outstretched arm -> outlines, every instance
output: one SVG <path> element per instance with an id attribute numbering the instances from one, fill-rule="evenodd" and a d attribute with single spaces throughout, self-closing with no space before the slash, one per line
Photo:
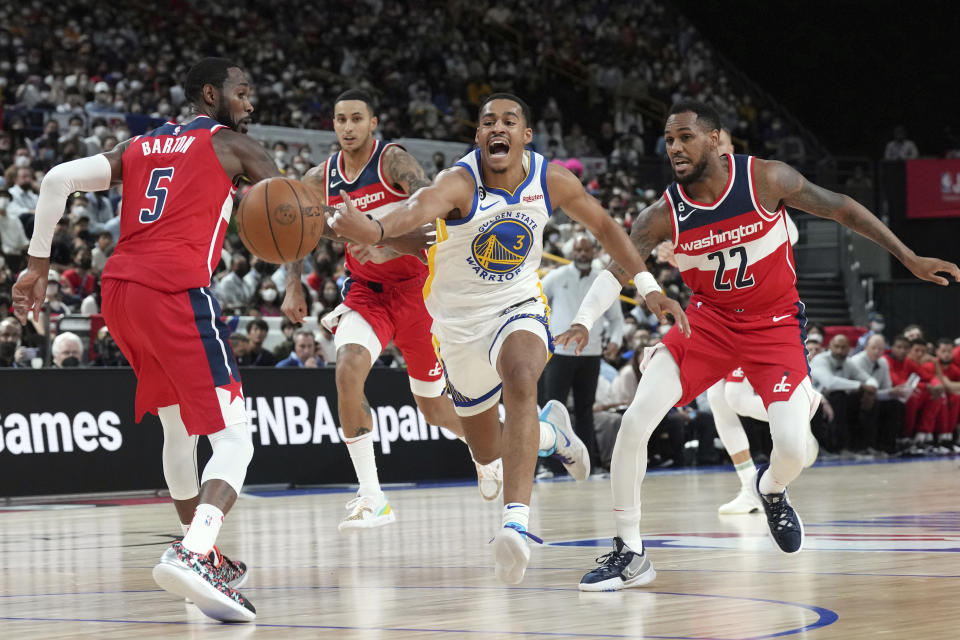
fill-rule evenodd
<path id="1" fill-rule="evenodd" d="M 946 286 L 950 281 L 937 273 L 941 272 L 950 275 L 955 282 L 960 282 L 960 268 L 956 264 L 935 258 L 918 256 L 898 239 L 896 235 L 866 208 L 851 198 L 820 187 L 808 181 L 796 170 L 781 162 L 756 160 L 755 173 L 759 194 L 762 200 L 776 204 L 776 209 L 782 204 L 802 210 L 817 216 L 834 220 L 870 239 L 887 250 L 918 278 Z"/>
<path id="2" fill-rule="evenodd" d="M 562 345 L 574 343 L 577 355 L 586 344 L 591 326 L 616 299 L 622 285 L 630 282 L 630 272 L 636 273 L 638 293 L 643 296 L 649 308 L 660 318 L 671 315 L 684 334 L 689 336 L 689 325 L 685 314 L 678 302 L 666 296 L 646 268 L 644 260 L 660 242 L 672 236 L 669 207 L 663 199 L 642 211 L 632 229 L 626 257 L 618 242 L 628 239 L 599 204 L 584 191 L 578 180 L 570 174 L 583 196 L 575 195 L 568 201 L 554 200 L 552 187 L 550 199 L 573 218 L 579 220 L 596 234 L 613 259 L 604 274 L 595 280 L 583 301 L 570 329 L 557 337 L 556 342 Z M 606 236 L 601 236 L 588 220 L 601 229 L 606 229 Z M 612 246 L 605 244 L 603 237 L 613 241 Z M 572 182 L 568 187 L 573 190 Z"/>
<path id="3" fill-rule="evenodd" d="M 362 244 L 379 244 L 386 238 L 396 238 L 441 218 L 445 219 L 452 210 L 469 211 L 476 186 L 473 180 L 464 169 L 455 167 L 440 173 L 433 184 L 420 189 L 400 205 L 378 220 L 369 219 L 352 204 L 348 194 L 341 190 L 346 205 L 345 209 L 330 217 L 330 225 L 340 237 Z"/>
<path id="4" fill-rule="evenodd" d="M 77 191 L 99 191 L 108 189 L 113 183 L 122 180 L 122 154 L 130 144 L 128 140 L 108 152 L 56 165 L 47 174 L 41 184 L 39 196 L 35 211 L 34 229 L 28 252 L 29 259 L 26 272 L 19 277 L 12 290 L 14 314 L 24 325 L 30 312 L 37 318 L 44 302 L 50 263 L 50 252 L 56 224 L 63 215 L 66 201 L 70 193 Z"/>

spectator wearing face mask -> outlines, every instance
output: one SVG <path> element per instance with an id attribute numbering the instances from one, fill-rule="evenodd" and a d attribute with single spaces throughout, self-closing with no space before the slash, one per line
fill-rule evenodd
<path id="1" fill-rule="evenodd" d="M 275 283 L 270 279 L 264 279 L 260 284 L 259 288 L 251 301 L 251 307 L 258 315 L 270 317 L 282 315 L 280 307 L 281 302 L 278 290 Z"/>
<path id="2" fill-rule="evenodd" d="M 108 113 L 115 110 L 110 87 L 108 83 L 104 81 L 100 81 L 95 84 L 94 89 L 94 100 L 87 102 L 84 108 L 87 113 Z"/>
<path id="3" fill-rule="evenodd" d="M 231 263 L 230 272 L 220 279 L 214 287 L 214 292 L 223 309 L 246 309 L 256 290 L 259 279 L 258 274 L 252 270 L 246 257 L 242 255 L 235 255 Z"/>
<path id="4" fill-rule="evenodd" d="M 105 367 L 112 367 L 129 366 L 129 364 L 115 341 L 110 334 L 108 328 L 105 326 L 98 331 L 95 347 L 96 357 L 90 366 Z"/>
<path id="5" fill-rule="evenodd" d="M 52 355 L 54 367 L 59 368 L 74 368 L 83 366 L 82 360 L 83 352 L 83 344 L 79 336 L 71 332 L 65 332 L 57 335 L 54 339 L 52 346 Z"/>
<path id="6" fill-rule="evenodd" d="M 98 232 L 96 244 L 91 251 L 92 265 L 93 272 L 98 275 L 102 272 L 107 260 L 113 251 L 114 245 L 112 234 L 108 231 L 104 231 Z"/>
<path id="7" fill-rule="evenodd" d="M 65 281 L 69 283 L 73 290 L 74 295 L 83 298 L 93 293 L 96 285 L 96 279 L 91 272 L 92 264 L 92 258 L 90 250 L 85 247 L 82 247 L 75 250 L 73 257 L 73 267 L 65 271 L 62 276 Z"/>
<path id="8" fill-rule="evenodd" d="M 33 170 L 29 165 L 29 157 L 25 166 L 18 166 L 15 176 L 13 185 L 8 190 L 11 201 L 8 205 L 8 214 L 20 217 L 23 223 L 23 216 L 29 216 L 30 226 L 32 231 L 32 221 L 38 198 L 38 191 Z M 20 163 L 19 158 L 25 158 L 21 154 L 15 162 Z M 23 224 L 26 229 L 27 224 Z"/>
<path id="9" fill-rule="evenodd" d="M 3 256 L 6 265 L 14 272 L 19 271 L 22 265 L 25 252 L 30 243 L 19 217 L 8 212 L 11 201 L 10 192 L 6 189 L 0 189 L 0 252 Z"/>

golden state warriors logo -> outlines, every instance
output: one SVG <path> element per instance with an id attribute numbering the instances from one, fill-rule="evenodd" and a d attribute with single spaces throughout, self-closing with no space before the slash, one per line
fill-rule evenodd
<path id="1" fill-rule="evenodd" d="M 514 219 L 505 219 L 496 222 L 475 238 L 472 244 L 472 256 L 479 267 L 491 274 L 507 274 L 519 268 L 529 252 L 533 239 L 533 232 L 526 224 Z"/>

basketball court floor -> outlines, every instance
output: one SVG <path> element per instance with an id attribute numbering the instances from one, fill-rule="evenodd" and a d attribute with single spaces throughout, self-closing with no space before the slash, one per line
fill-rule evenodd
<path id="1" fill-rule="evenodd" d="M 611 593 L 580 593 L 577 580 L 608 548 L 611 529 L 609 481 L 597 477 L 581 484 L 561 480 L 537 484 L 530 530 L 547 542 L 534 548 L 524 583 L 509 587 L 495 580 L 489 541 L 499 523 L 500 506 L 482 502 L 473 484 L 389 489 L 398 522 L 357 536 L 336 532 L 349 493 L 325 491 L 263 493 L 241 497 L 224 526 L 220 544 L 227 554 L 250 563 L 251 579 L 242 590 L 259 609 L 255 625 L 224 625 L 208 619 L 192 606 L 157 588 L 150 570 L 178 530 L 172 506 L 158 500 L 103 500 L 101 504 L 0 505 L 0 638 L 311 638 L 374 639 L 505 638 L 636 638 L 686 640 L 921 638 L 926 640 L 960 638 L 960 471 L 955 458 L 874 464 L 818 465 L 806 471 L 789 491 L 807 527 L 805 551 L 790 557 L 773 550 L 762 515 L 718 517 L 716 507 L 733 496 L 739 483 L 733 472 L 719 469 L 650 473 L 644 488 L 644 526 L 647 548 L 659 576 L 650 586 Z"/>

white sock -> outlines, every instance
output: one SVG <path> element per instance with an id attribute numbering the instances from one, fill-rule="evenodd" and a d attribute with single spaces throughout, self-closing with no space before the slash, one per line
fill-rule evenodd
<path id="1" fill-rule="evenodd" d="M 215 543 L 223 521 L 224 513 L 218 508 L 209 504 L 199 504 L 195 512 L 194 517 L 188 531 L 183 539 L 183 546 L 188 550 L 203 555 L 208 555 Z"/>
<path id="2" fill-rule="evenodd" d="M 529 522 L 529 506 L 521 503 L 509 503 L 504 505 L 502 516 L 502 525 L 505 526 L 510 522 L 516 523 L 520 525 L 526 530 Z"/>
<path id="3" fill-rule="evenodd" d="M 352 439 L 345 440 L 359 483 L 358 496 L 378 496 L 381 492 L 378 477 L 373 445 L 373 436 L 372 431 Z"/>
<path id="4" fill-rule="evenodd" d="M 555 448 L 557 439 L 556 429 L 551 424 L 541 421 L 540 423 L 539 450 L 544 451 L 549 451 Z"/>
<path id="5" fill-rule="evenodd" d="M 188 524 L 181 523 L 180 525 L 182 530 L 183 535 L 186 536 L 187 533 L 190 525 Z"/>
<path id="6" fill-rule="evenodd" d="M 748 488 L 752 487 L 756 477 L 756 468 L 751 458 L 744 462 L 735 465 L 735 469 L 743 487 Z"/>
<path id="7" fill-rule="evenodd" d="M 640 528 L 641 510 L 639 506 L 633 509 L 615 510 L 614 515 L 616 524 L 617 534 L 630 549 L 639 553 L 643 548 L 642 537 L 640 533 Z"/>

